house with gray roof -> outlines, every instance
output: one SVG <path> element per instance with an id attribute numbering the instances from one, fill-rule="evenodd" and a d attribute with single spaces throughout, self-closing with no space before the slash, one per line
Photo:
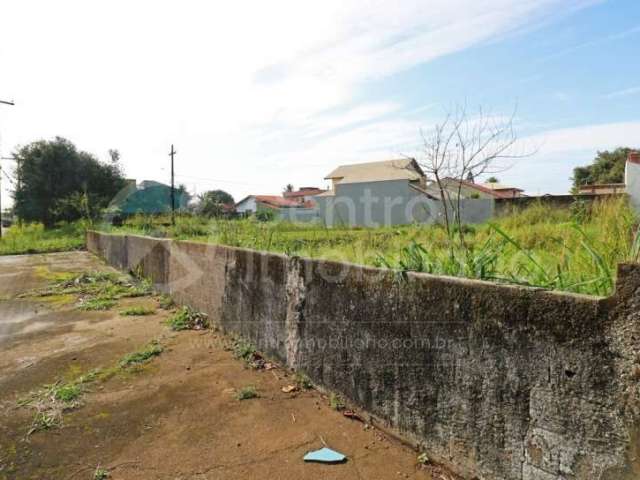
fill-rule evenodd
<path id="1" fill-rule="evenodd" d="M 320 219 L 328 226 L 360 226 L 373 227 L 417 223 L 431 223 L 437 220 L 439 209 L 439 201 L 426 190 L 427 182 L 426 176 L 414 158 L 406 158 L 339 166 L 324 178 L 331 181 L 331 189 L 315 197 Z"/>

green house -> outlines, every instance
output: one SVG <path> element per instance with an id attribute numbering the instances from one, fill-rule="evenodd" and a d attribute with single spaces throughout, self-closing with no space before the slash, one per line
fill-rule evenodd
<path id="1" fill-rule="evenodd" d="M 171 187 L 162 183 L 146 180 L 137 185 L 132 180 L 114 199 L 110 205 L 110 209 L 115 209 L 121 214 L 125 215 L 144 214 L 162 214 L 171 212 Z M 175 188 L 175 204 L 176 210 L 182 210 L 186 209 L 190 200 L 190 195 L 182 188 Z"/>

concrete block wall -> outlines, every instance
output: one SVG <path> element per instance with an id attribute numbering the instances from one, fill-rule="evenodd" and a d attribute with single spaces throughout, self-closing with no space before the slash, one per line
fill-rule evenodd
<path id="1" fill-rule="evenodd" d="M 571 479 L 629 480 L 640 478 L 639 420 L 640 416 L 640 268 L 636 265 L 621 265 L 616 295 L 605 299 L 422 274 L 410 274 L 403 278 L 390 271 L 205 244 L 90 233 L 87 239 L 88 248 L 114 266 L 145 274 L 177 300 L 207 313 L 224 331 L 241 334 L 290 367 L 304 371 L 319 385 L 337 391 L 418 444 L 434 459 L 468 478 L 534 480 Z"/>

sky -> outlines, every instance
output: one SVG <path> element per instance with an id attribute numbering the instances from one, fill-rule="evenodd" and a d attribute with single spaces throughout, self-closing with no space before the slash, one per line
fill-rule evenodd
<path id="1" fill-rule="evenodd" d="M 119 149 L 126 177 L 169 182 L 169 145 L 176 146 L 176 179 L 194 193 L 220 188 L 228 191 L 238 200 L 249 194 L 279 194 L 285 185 L 326 187 L 325 175 L 338 165 L 420 155 L 420 129 L 430 130 L 458 105 L 482 109 L 499 118 L 516 111 L 514 124 L 521 143 L 534 154 L 515 161 L 498 176 L 501 182 L 518 186 L 531 195 L 568 192 L 573 167 L 589 163 L 597 151 L 623 146 L 640 147 L 640 2 L 636 0 L 517 0 L 274 1 L 78 1 L 4 0 L 0 5 L 0 99 L 15 101 L 15 106 L 0 105 L 0 155 L 7 156 L 19 145 L 61 135 L 105 161 L 111 148 Z M 10 173 L 11 161 L 2 164 Z M 11 187 L 3 176 L 3 187 Z"/>

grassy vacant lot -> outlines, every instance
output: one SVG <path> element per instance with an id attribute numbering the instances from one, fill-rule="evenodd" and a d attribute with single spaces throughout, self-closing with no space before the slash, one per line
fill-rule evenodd
<path id="1" fill-rule="evenodd" d="M 43 253 L 75 250 L 83 248 L 85 241 L 84 235 L 85 227 L 83 223 L 76 223 L 59 225 L 56 229 L 45 230 L 41 224 L 37 224 L 15 225 L 6 230 L 0 240 L 0 255 L 26 254 L 29 253 Z"/>
<path id="2" fill-rule="evenodd" d="M 175 227 L 167 227 L 167 219 L 136 217 L 129 219 L 123 227 L 108 230 L 215 243 L 317 258 L 322 258 L 392 268 L 402 271 L 418 271 L 499 281 L 595 295 L 609 295 L 614 290 L 616 263 L 637 259 L 637 247 L 635 239 L 636 217 L 623 199 L 595 202 L 592 209 L 578 203 L 570 209 L 560 209 L 538 204 L 496 219 L 492 223 L 464 227 L 462 238 L 457 234 L 451 240 L 442 226 L 416 225 L 373 229 L 325 228 L 321 226 L 270 222 L 263 223 L 252 220 L 222 221 L 191 217 L 179 217 Z"/>

